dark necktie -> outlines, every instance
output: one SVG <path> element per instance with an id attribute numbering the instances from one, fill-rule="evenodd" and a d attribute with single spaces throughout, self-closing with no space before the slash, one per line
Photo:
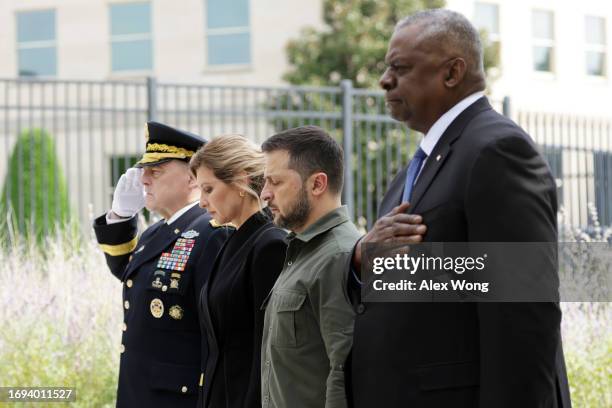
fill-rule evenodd
<path id="1" fill-rule="evenodd" d="M 428 155 L 419 147 L 416 151 L 408 167 L 404 190 L 402 198 L 402 202 L 410 201 L 415 181 L 417 177 L 422 166 L 423 162 Z"/>

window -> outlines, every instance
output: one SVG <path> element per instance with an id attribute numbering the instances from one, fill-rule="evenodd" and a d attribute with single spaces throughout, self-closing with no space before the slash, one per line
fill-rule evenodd
<path id="1" fill-rule="evenodd" d="M 146 2 L 139 2 L 137 3 L 129 3 L 113 4 L 110 6 L 111 60 L 111 68 L 113 72 L 151 70 L 153 66 L 152 59 L 151 11 L 150 3 Z"/>
<path id="2" fill-rule="evenodd" d="M 599 76 L 604 76 L 606 68 L 606 37 L 605 22 L 604 18 L 591 16 L 587 16 L 585 19 L 585 26 L 586 30 L 585 34 L 586 38 L 586 71 L 588 75 Z"/>
<path id="3" fill-rule="evenodd" d="M 55 10 L 42 10 L 40 11 L 17 12 L 17 38 L 18 72 L 19 76 L 56 76 L 57 68 L 56 33 Z"/>
<path id="4" fill-rule="evenodd" d="M 595 173 L 595 186 L 596 204 L 600 225 L 612 225 L 612 152 L 606 151 L 594 151 Z"/>
<path id="5" fill-rule="evenodd" d="M 249 22 L 249 7 L 248 0 L 206 0 L 206 20 L 207 26 L 206 30 L 207 42 L 207 62 L 209 66 L 224 65 L 234 65 L 249 64 L 251 60 L 250 33 Z"/>
<path id="6" fill-rule="evenodd" d="M 494 4 L 477 2 L 475 5 L 475 12 L 474 23 L 478 29 L 486 31 L 490 41 L 499 41 L 499 9 L 498 5 Z"/>
<path id="7" fill-rule="evenodd" d="M 532 16 L 533 53 L 533 68 L 535 71 L 550 72 L 554 71 L 554 19 L 552 11 L 538 10 L 534 10 Z"/>
<path id="8" fill-rule="evenodd" d="M 475 3 L 474 25 L 481 31 L 485 32 L 483 39 L 484 45 L 485 61 L 489 61 L 495 66 L 499 66 L 500 60 L 500 50 L 501 46 L 500 41 L 499 18 L 499 6 L 496 4 L 480 2 Z"/>

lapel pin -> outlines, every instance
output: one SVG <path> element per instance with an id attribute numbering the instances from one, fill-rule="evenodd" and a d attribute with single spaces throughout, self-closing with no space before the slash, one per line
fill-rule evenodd
<path id="1" fill-rule="evenodd" d="M 199 236 L 199 233 L 193 229 L 186 232 L 181 235 L 184 238 L 191 239 Z"/>
<path id="2" fill-rule="evenodd" d="M 436 161 L 440 161 L 442 157 L 443 156 L 439 155 L 436 157 Z"/>
<path id="3" fill-rule="evenodd" d="M 174 233 L 177 234 L 181 231 L 177 228 L 177 229 L 174 230 Z"/>

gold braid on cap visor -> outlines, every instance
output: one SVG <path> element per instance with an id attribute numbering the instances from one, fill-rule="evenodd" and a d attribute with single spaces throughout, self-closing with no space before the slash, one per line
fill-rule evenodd
<path id="1" fill-rule="evenodd" d="M 189 158 L 193 156 L 195 152 L 190 150 L 169 145 L 156 143 L 147 144 L 147 152 L 143 156 L 139 163 L 143 164 L 155 162 L 159 161 L 159 160 L 172 158 L 173 159 L 185 159 Z"/>

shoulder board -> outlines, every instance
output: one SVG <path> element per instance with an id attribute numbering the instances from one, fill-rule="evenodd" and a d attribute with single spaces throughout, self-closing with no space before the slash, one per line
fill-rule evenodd
<path id="1" fill-rule="evenodd" d="M 235 226 L 231 223 L 219 224 L 216 220 L 212 219 L 209 221 L 210 225 L 214 228 L 223 227 L 230 227 L 235 228 Z"/>

